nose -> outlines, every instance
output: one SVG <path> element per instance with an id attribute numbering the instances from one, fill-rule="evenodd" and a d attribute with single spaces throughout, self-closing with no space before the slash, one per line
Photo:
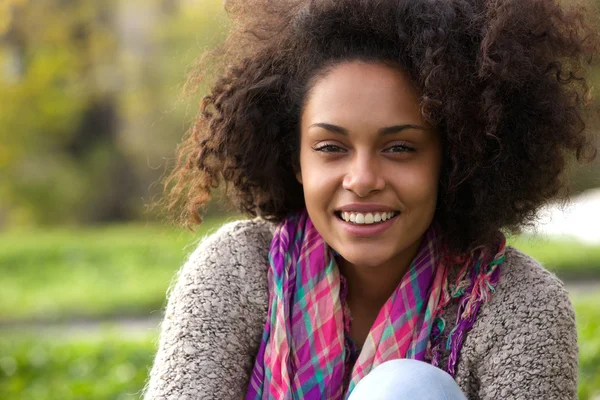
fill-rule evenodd
<path id="1" fill-rule="evenodd" d="M 362 198 L 367 196 L 373 192 L 381 191 L 385 186 L 385 180 L 379 166 L 379 162 L 374 158 L 367 155 L 357 155 L 351 162 L 348 170 L 343 179 L 343 188 L 353 192 L 357 195 Z"/>

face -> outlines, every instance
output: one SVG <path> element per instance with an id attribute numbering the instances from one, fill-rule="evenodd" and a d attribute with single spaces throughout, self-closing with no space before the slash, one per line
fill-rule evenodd
<path id="1" fill-rule="evenodd" d="M 300 163 L 297 179 L 303 185 L 305 201 L 310 218 L 326 242 L 342 256 L 345 261 L 358 266 L 374 267 L 414 257 L 424 234 L 432 222 L 435 211 L 442 154 L 439 136 L 421 115 L 419 108 L 419 93 L 402 71 L 384 64 L 357 62 L 340 63 L 314 83 L 306 99 L 301 118 Z"/>

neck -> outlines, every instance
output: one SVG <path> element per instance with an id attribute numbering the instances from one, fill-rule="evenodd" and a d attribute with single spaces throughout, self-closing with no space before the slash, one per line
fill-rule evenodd
<path id="1" fill-rule="evenodd" d="M 340 260 L 339 265 L 340 273 L 344 275 L 348 286 L 347 303 L 351 309 L 358 308 L 362 310 L 369 310 L 378 311 L 385 303 L 393 293 L 408 270 L 420 247 L 423 237 L 417 242 L 393 259 L 379 266 L 374 267 L 370 266 L 362 266 L 353 264 L 344 259 Z"/>

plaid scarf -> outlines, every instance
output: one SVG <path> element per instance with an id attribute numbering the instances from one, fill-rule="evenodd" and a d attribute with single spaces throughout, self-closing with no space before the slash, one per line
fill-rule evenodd
<path id="1" fill-rule="evenodd" d="M 461 260 L 447 258 L 434 224 L 428 229 L 416 256 L 396 289 L 381 309 L 369 333 L 352 371 L 345 371 L 348 354 L 345 339 L 343 300 L 340 291 L 341 279 L 334 252 L 324 241 L 313 225 L 307 213 L 303 210 L 286 218 L 276 229 L 269 254 L 268 284 L 270 297 L 266 324 L 246 396 L 247 400 L 343 399 L 348 397 L 358 382 L 374 368 L 386 361 L 401 358 L 412 358 L 438 364 L 445 322 L 440 315 L 443 308 L 454 298 L 460 298 L 457 326 L 448 336 L 446 346 L 451 352 L 447 370 L 453 375 L 464 333 L 473 325 L 479 305 L 488 300 L 498 281 L 500 264 L 504 258 L 504 235 L 500 241 L 499 250 L 493 260 L 486 259 L 486 253 L 482 249 Z M 447 280 L 449 265 L 459 261 L 463 265 L 455 286 L 449 286 Z M 344 386 L 344 378 L 350 372 L 349 387 Z"/>

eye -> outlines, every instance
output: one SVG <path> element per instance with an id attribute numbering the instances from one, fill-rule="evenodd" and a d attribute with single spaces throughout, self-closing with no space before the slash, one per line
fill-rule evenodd
<path id="1" fill-rule="evenodd" d="M 384 150 L 386 152 L 398 153 L 405 152 L 414 152 L 416 149 L 413 147 L 406 144 L 396 144 Z"/>
<path id="2" fill-rule="evenodd" d="M 338 146 L 331 144 L 327 144 L 313 149 L 316 151 L 327 153 L 331 153 L 342 152 L 344 151 L 344 149 Z"/>

